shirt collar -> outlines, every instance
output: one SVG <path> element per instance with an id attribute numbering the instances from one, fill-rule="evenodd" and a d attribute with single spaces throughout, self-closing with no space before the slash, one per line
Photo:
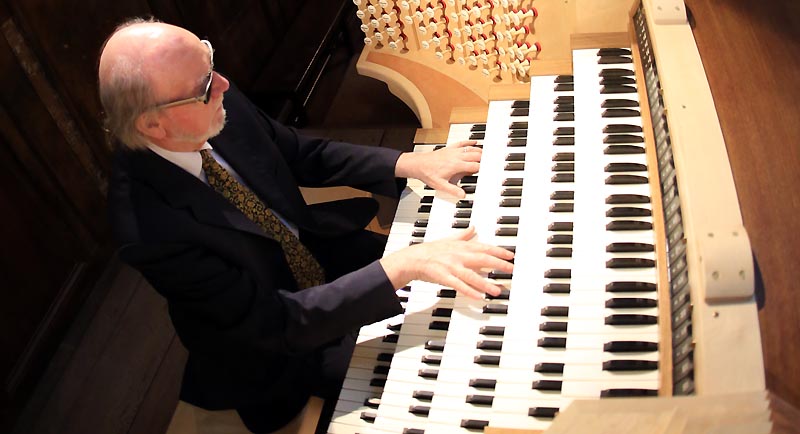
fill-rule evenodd
<path id="1" fill-rule="evenodd" d="M 178 152 L 167 150 L 156 145 L 148 143 L 147 147 L 158 155 L 186 171 L 200 180 L 204 180 L 204 172 L 202 168 L 202 158 L 199 151 Z M 211 145 L 207 142 L 199 149 L 213 149 Z"/>

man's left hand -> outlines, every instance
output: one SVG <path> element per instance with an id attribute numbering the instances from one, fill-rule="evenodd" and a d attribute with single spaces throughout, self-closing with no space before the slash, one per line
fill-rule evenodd
<path id="1" fill-rule="evenodd" d="M 462 141 L 432 152 L 418 153 L 403 153 L 398 160 L 395 169 L 395 176 L 400 177 L 419 179 L 435 190 L 460 198 L 465 197 L 465 192 L 455 184 L 461 177 L 478 172 L 482 153 L 481 148 L 474 146 L 477 141 Z"/>

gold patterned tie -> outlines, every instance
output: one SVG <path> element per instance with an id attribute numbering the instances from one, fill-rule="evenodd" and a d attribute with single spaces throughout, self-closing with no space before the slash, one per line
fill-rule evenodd
<path id="1" fill-rule="evenodd" d="M 203 162 L 202 166 L 207 177 L 209 185 L 222 195 L 239 209 L 244 215 L 257 224 L 269 235 L 279 242 L 299 289 L 302 289 L 322 284 L 325 280 L 323 269 L 309 251 L 299 240 L 266 206 L 252 191 L 240 183 L 214 159 L 209 148 L 200 151 Z"/>

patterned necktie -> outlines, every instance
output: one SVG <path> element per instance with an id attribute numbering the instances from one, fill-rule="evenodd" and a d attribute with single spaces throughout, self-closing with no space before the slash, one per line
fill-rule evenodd
<path id="1" fill-rule="evenodd" d="M 215 160 L 210 149 L 204 149 L 200 151 L 202 158 L 202 166 L 208 180 L 209 185 L 222 195 L 239 209 L 244 215 L 257 224 L 269 235 L 279 242 L 299 289 L 302 289 L 322 284 L 325 280 L 323 269 L 307 249 L 299 240 L 266 206 L 252 191 L 240 183 Z"/>

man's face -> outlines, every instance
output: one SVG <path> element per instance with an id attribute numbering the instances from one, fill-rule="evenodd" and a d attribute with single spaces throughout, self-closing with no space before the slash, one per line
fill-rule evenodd
<path id="1" fill-rule="evenodd" d="M 191 151 L 199 149 L 206 140 L 219 134 L 225 125 L 225 111 L 222 105 L 224 92 L 228 89 L 229 83 L 225 78 L 213 71 L 213 55 L 210 46 L 195 39 L 186 41 L 180 49 L 166 52 L 163 60 L 168 69 L 154 86 L 158 101 L 167 107 L 157 108 L 157 113 L 165 131 L 170 147 L 180 151 Z M 208 104 L 198 100 L 205 95 L 208 88 Z M 175 101 L 186 101 L 177 105 L 167 105 Z"/>

